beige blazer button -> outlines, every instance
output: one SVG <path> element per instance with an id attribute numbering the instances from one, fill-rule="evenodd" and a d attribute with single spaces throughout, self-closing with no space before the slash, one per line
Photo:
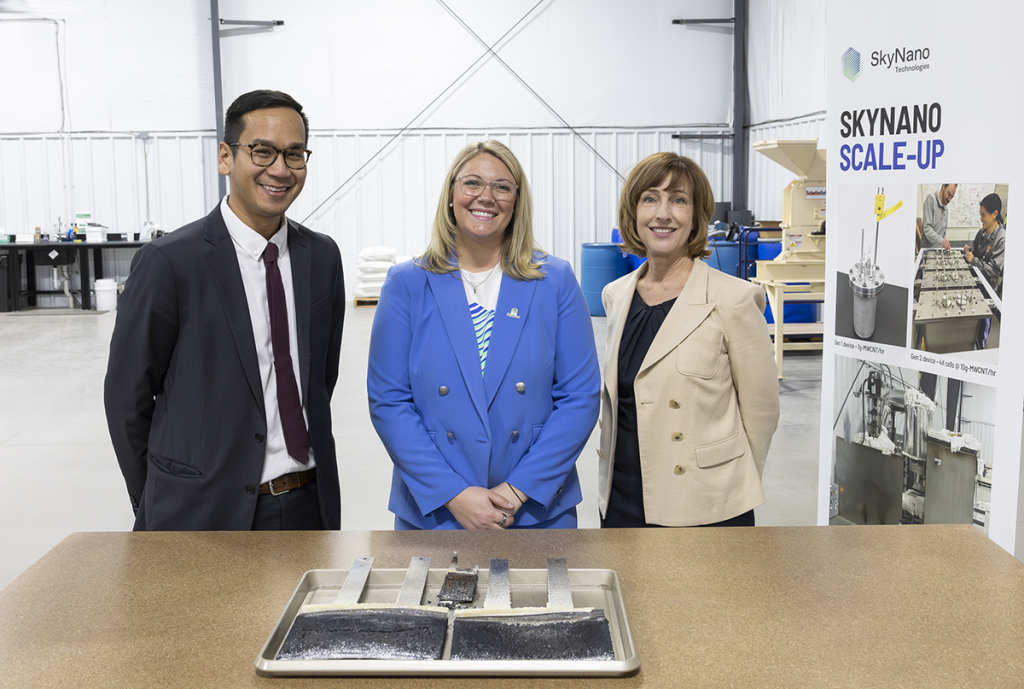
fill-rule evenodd
<path id="1" fill-rule="evenodd" d="M 598 423 L 598 428 L 601 429 L 603 428 L 602 418 L 599 418 Z"/>
<path id="2" fill-rule="evenodd" d="M 526 387 L 524 383 L 523 382 L 520 382 L 516 383 L 515 388 L 517 392 L 521 393 L 525 392 Z"/>
<path id="3" fill-rule="evenodd" d="M 678 432 L 672 434 L 672 437 L 673 441 L 682 441 L 683 439 L 683 434 Z"/>
<path id="4" fill-rule="evenodd" d="M 674 469 L 674 473 L 677 475 L 681 475 L 685 473 L 685 469 L 682 465 L 677 465 Z"/>
<path id="5" fill-rule="evenodd" d="M 603 453 L 601 449 L 597 449 L 597 453 L 599 457 L 599 458 L 603 458 Z"/>
<path id="6" fill-rule="evenodd" d="M 669 407 L 675 409 L 679 409 L 680 405 L 675 399 L 669 401 Z"/>
<path id="7" fill-rule="evenodd" d="M 450 440 L 454 440 L 455 438 L 455 436 L 453 432 L 449 431 L 447 434 L 447 438 Z"/>
<path id="8" fill-rule="evenodd" d="M 448 395 L 449 391 L 449 389 L 445 386 L 440 386 L 439 388 L 439 392 L 440 396 L 444 396 Z"/>

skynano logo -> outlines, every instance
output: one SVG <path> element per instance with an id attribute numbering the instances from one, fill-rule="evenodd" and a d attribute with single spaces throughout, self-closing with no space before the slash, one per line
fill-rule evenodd
<path id="1" fill-rule="evenodd" d="M 861 57 L 859 52 L 851 47 L 842 55 L 842 63 L 843 73 L 851 82 L 856 80 L 861 74 Z"/>

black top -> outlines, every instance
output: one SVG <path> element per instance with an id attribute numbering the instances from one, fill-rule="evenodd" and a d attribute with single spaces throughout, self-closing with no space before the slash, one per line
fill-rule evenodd
<path id="1" fill-rule="evenodd" d="M 633 528 L 646 526 L 637 427 L 634 381 L 656 335 L 676 300 L 672 299 L 649 307 L 635 290 L 625 323 L 619 349 L 618 370 L 618 402 L 617 431 L 612 482 L 606 516 L 602 523 L 603 527 Z"/>

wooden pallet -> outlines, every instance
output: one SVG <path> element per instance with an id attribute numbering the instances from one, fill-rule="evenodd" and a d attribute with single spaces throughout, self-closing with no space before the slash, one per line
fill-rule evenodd
<path id="1" fill-rule="evenodd" d="M 824 323 L 819 322 L 815 323 L 784 323 L 783 328 L 783 336 L 787 339 L 791 337 L 808 338 L 823 337 L 824 333 Z M 767 325 L 770 336 L 774 338 L 776 334 L 777 323 L 768 323 Z"/>
<path id="2" fill-rule="evenodd" d="M 378 303 L 378 297 L 358 297 L 354 299 L 354 308 L 367 308 L 376 307 Z"/>

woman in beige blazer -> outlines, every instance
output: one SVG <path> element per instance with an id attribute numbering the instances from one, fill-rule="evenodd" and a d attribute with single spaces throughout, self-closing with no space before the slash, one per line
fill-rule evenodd
<path id="1" fill-rule="evenodd" d="M 641 161 L 627 178 L 620 201 L 619 226 L 625 249 L 649 260 L 636 271 L 606 286 L 602 296 L 607 318 L 599 472 L 599 502 L 603 527 L 727 525 L 754 526 L 753 508 L 765 502 L 760 479 L 779 415 L 777 370 L 764 316 L 765 296 L 761 289 L 708 267 L 701 259 L 709 256 L 707 227 L 715 206 L 707 176 L 691 159 L 663 151 Z"/>

